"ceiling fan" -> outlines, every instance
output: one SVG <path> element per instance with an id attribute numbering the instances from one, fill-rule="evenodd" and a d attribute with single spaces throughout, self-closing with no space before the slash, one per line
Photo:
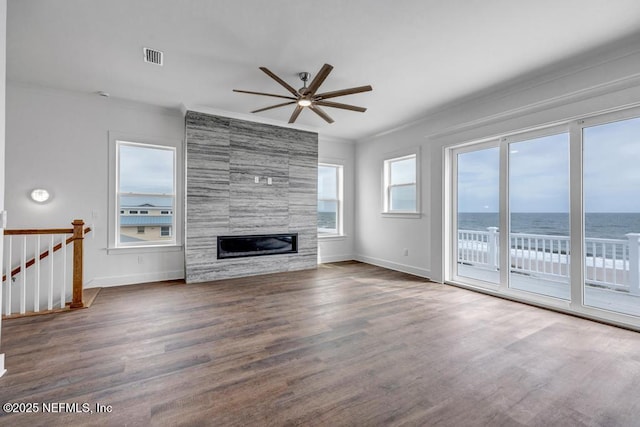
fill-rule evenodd
<path id="1" fill-rule="evenodd" d="M 310 78 L 310 73 L 306 72 L 302 72 L 298 74 L 303 83 L 303 87 L 297 90 L 276 75 L 265 67 L 258 67 L 264 72 L 286 89 L 292 96 L 281 95 L 259 92 L 233 89 L 234 92 L 245 93 L 280 98 L 289 100 L 289 101 L 252 111 L 252 113 L 256 113 L 289 105 L 296 105 L 288 123 L 294 123 L 304 108 L 308 108 L 329 123 L 335 122 L 321 107 L 329 107 L 361 112 L 365 112 L 366 108 L 340 103 L 329 101 L 327 99 L 364 92 L 371 91 L 372 87 L 370 85 L 362 86 L 322 93 L 317 93 L 319 88 L 332 70 L 334 67 L 328 64 L 324 64 L 318 73 L 307 87 L 307 83 Z"/>

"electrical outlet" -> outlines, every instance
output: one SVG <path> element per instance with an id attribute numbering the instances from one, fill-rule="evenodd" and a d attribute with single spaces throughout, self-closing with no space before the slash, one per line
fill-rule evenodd
<path id="1" fill-rule="evenodd" d="M 403 250 L 403 254 L 404 256 L 408 256 L 409 255 L 409 251 L 408 248 L 404 248 Z"/>
<path id="2" fill-rule="evenodd" d="M 267 183 L 268 185 L 272 185 L 273 182 L 271 177 L 268 177 L 267 179 Z"/>
<path id="3" fill-rule="evenodd" d="M 254 176 L 254 183 L 258 184 L 260 180 L 260 177 L 258 176 Z"/>

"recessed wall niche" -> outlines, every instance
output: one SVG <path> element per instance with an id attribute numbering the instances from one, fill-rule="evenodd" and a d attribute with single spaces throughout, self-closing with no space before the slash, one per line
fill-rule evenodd
<path id="1" fill-rule="evenodd" d="M 186 224 L 185 275 L 187 283 L 199 282 L 269 273 L 317 268 L 317 183 L 318 137 L 316 133 L 188 111 L 186 115 Z M 298 253 L 253 257 L 217 259 L 217 236 L 232 236 L 278 234 L 298 233 Z"/>

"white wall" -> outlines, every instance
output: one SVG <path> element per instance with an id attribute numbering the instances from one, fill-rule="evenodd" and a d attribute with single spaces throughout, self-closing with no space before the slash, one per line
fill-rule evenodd
<path id="1" fill-rule="evenodd" d="M 426 277 L 431 277 L 430 236 L 430 225 L 431 209 L 429 184 L 431 180 L 430 170 L 431 152 L 424 147 L 424 137 L 419 129 L 410 128 L 368 141 L 359 143 L 356 148 L 356 240 L 355 245 L 356 259 L 373 264 Z M 420 197 L 420 210 L 422 214 L 419 218 L 407 218 L 383 216 L 383 163 L 385 159 L 397 157 L 397 153 L 415 147 L 420 147 L 420 156 L 419 163 L 421 168 Z"/>
<path id="2" fill-rule="evenodd" d="M 319 135 L 318 160 L 320 163 L 343 164 L 344 202 L 344 209 L 343 216 L 344 226 L 343 228 L 344 236 L 336 237 L 319 237 L 318 242 L 318 257 L 320 263 L 334 262 L 354 259 L 354 238 L 355 230 L 354 223 L 355 203 L 354 199 L 355 195 L 355 164 L 354 160 L 355 152 L 355 148 L 352 141 L 334 139 Z"/>
<path id="3" fill-rule="evenodd" d="M 155 137 L 176 142 L 179 151 L 183 151 L 184 119 L 180 111 L 153 107 L 111 98 L 26 86 L 9 82 L 7 86 L 6 207 L 8 214 L 8 228 L 70 227 L 71 220 L 78 218 L 95 228 L 85 239 L 85 259 L 84 270 L 86 287 L 116 285 L 184 277 L 184 256 L 182 248 L 172 251 L 125 251 L 115 254 L 107 254 L 108 194 L 108 135 L 109 131 L 149 139 Z M 36 187 L 48 188 L 53 194 L 51 202 L 38 206 L 28 198 L 29 192 Z"/>
<path id="4" fill-rule="evenodd" d="M 0 211 L 4 210 L 5 170 L 5 134 L 6 112 L 6 105 L 5 101 L 6 95 L 6 29 L 7 7 L 6 0 L 0 0 Z M 4 375 L 6 371 L 4 367 L 4 353 L 0 354 L 0 376 Z M 3 248 L 0 244 L 0 270 L 2 266 L 3 254 Z M 2 303 L 2 292 L 0 292 L 0 306 Z M 1 330 L 1 319 L 0 317 L 0 332 Z M 2 230 L 2 224 L 0 224 L 0 230 Z"/>
<path id="5" fill-rule="evenodd" d="M 105 286 L 184 278 L 184 254 L 182 250 L 155 252 L 150 249 L 107 254 L 108 196 L 108 132 L 138 136 L 146 140 L 156 137 L 166 140 L 175 140 L 181 151 L 184 137 L 184 118 L 181 112 L 110 98 L 30 86 L 10 82 L 7 88 L 7 186 L 6 201 L 9 228 L 68 227 L 73 219 L 80 218 L 95 229 L 85 239 L 85 287 Z M 319 262 L 331 262 L 354 259 L 355 165 L 354 161 L 355 151 L 353 142 L 319 136 L 319 162 L 338 162 L 344 165 L 344 237 L 324 239 L 319 243 Z M 35 187 L 45 187 L 54 194 L 51 202 L 41 205 L 34 204 L 28 197 L 29 192 Z"/>
<path id="6" fill-rule="evenodd" d="M 392 132 L 358 141 L 356 148 L 356 259 L 432 278 L 438 282 L 444 279 L 443 263 L 444 237 L 443 211 L 444 207 L 443 147 L 510 133 L 640 103 L 640 38 L 636 35 L 613 46 L 607 46 L 513 81 L 470 98 L 428 113 L 423 120 Z M 419 219 L 405 219 L 385 218 L 381 216 L 382 204 L 382 161 L 386 153 L 417 145 L 422 148 L 421 186 L 423 217 Z M 403 256 L 403 248 L 409 248 L 409 256 Z"/>

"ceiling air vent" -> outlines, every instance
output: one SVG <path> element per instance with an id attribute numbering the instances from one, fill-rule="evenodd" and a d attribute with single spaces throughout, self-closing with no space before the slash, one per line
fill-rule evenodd
<path id="1" fill-rule="evenodd" d="M 162 66 L 163 64 L 163 52 L 149 48 L 143 48 L 144 56 L 144 61 L 148 63 L 150 63 Z"/>

